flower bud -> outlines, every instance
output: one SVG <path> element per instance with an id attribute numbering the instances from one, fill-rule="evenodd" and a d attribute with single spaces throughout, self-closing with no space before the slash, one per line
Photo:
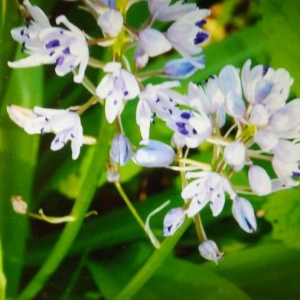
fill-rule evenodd
<path id="1" fill-rule="evenodd" d="M 232 212 L 234 217 L 240 226 L 243 230 L 249 233 L 253 233 L 257 228 L 256 219 L 254 211 L 252 206 L 249 201 L 243 198 L 238 198 L 238 197 L 233 201 Z"/>
<path id="2" fill-rule="evenodd" d="M 174 208 L 169 211 L 166 215 L 163 222 L 164 226 L 163 232 L 163 236 L 172 236 L 182 224 L 184 222 L 185 218 L 185 213 L 183 209 L 179 207 L 180 208 Z"/>
<path id="3" fill-rule="evenodd" d="M 153 140 L 145 140 L 139 143 L 143 145 L 147 146 L 136 150 L 132 158 L 134 162 L 138 165 L 145 167 L 164 167 L 168 166 L 173 162 L 175 155 L 174 150 L 169 146 L 161 142 Z"/>
<path id="4" fill-rule="evenodd" d="M 218 260 L 223 256 L 223 253 L 219 251 L 219 250 L 215 242 L 211 240 L 207 240 L 201 244 L 198 248 L 201 256 L 208 260 L 210 260 L 214 261 L 216 265 L 218 264 Z"/>
<path id="5" fill-rule="evenodd" d="M 111 9 L 113 10 L 109 10 L 99 17 L 97 22 L 101 29 L 102 29 L 103 33 L 111 37 L 117 37 L 121 30 L 123 25 L 123 19 L 122 15 L 119 11 L 115 10 Z"/>
<path id="6" fill-rule="evenodd" d="M 244 166 L 246 153 L 246 149 L 244 144 L 240 142 L 233 142 L 231 143 L 225 147 L 224 154 L 224 158 L 227 163 L 237 172 L 241 170 Z"/>
<path id="7" fill-rule="evenodd" d="M 270 194 L 272 191 L 272 186 L 270 178 L 266 171 L 261 167 L 259 166 L 250 166 L 248 174 L 249 182 L 251 189 L 256 195 L 261 196 Z"/>
<path id="8" fill-rule="evenodd" d="M 21 196 L 12 196 L 10 200 L 12 204 L 14 211 L 19 214 L 26 214 L 27 212 L 27 203 L 24 201 L 23 200 Z"/>
<path id="9" fill-rule="evenodd" d="M 112 143 L 110 151 L 110 158 L 115 162 L 121 165 L 122 166 L 128 163 L 128 162 L 131 158 L 132 153 L 131 152 L 131 147 L 129 139 L 124 135 L 122 134 L 118 134 L 120 135 L 115 136 L 112 142 Z"/>
<path id="10" fill-rule="evenodd" d="M 196 66 L 186 59 L 184 58 L 180 58 L 182 59 L 178 59 L 172 60 L 168 62 L 164 65 L 164 69 L 166 76 L 170 77 L 171 78 L 184 79 L 189 77 L 200 68 Z M 194 58 L 194 59 L 200 66 L 201 64 L 203 69 L 204 68 L 205 58 L 204 54 L 200 56 Z"/>

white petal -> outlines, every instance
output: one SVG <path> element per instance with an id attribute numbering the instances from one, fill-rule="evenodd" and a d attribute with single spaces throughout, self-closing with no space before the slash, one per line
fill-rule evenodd
<path id="1" fill-rule="evenodd" d="M 300 160 L 300 153 L 299 148 L 297 145 L 290 141 L 284 140 L 279 140 L 275 147 L 272 150 L 272 151 L 276 157 L 277 158 L 283 162 L 288 163 L 292 163 Z"/>
<path id="2" fill-rule="evenodd" d="M 123 104 L 122 94 L 117 92 L 118 93 L 113 93 L 106 98 L 105 103 L 105 112 L 107 121 L 111 124 L 115 119 L 120 112 L 122 108 Z"/>
<path id="3" fill-rule="evenodd" d="M 137 81 L 134 75 L 125 70 L 122 69 L 120 72 L 120 76 L 121 76 L 123 80 L 125 85 L 126 91 L 123 91 L 123 96 L 125 100 L 133 99 L 139 95 L 140 91 L 140 89 Z"/>
<path id="4" fill-rule="evenodd" d="M 225 160 L 228 164 L 233 166 L 238 165 L 243 165 L 245 161 L 246 151 L 245 145 L 241 142 L 233 142 L 231 143 L 225 147 L 224 154 L 224 158 Z"/>
<path id="5" fill-rule="evenodd" d="M 172 46 L 165 36 L 160 32 L 154 29 L 150 28 L 146 28 L 139 33 L 139 44 L 147 54 L 151 57 L 157 56 L 163 53 L 167 52 L 171 50 Z"/>
<path id="6" fill-rule="evenodd" d="M 109 10 L 104 13 L 105 14 L 100 15 L 97 22 L 100 27 L 105 34 L 111 37 L 117 37 L 120 32 L 123 26 L 123 19 L 122 15 L 119 11 L 115 10 Z"/>
<path id="7" fill-rule="evenodd" d="M 99 84 L 96 89 L 96 95 L 101 99 L 105 99 L 113 89 L 113 87 L 114 83 L 113 78 L 111 74 L 106 74 L 108 75 L 105 75 Z"/>
<path id="8" fill-rule="evenodd" d="M 163 236 L 172 236 L 178 229 L 183 223 L 185 219 L 185 213 L 183 209 L 181 208 L 173 208 L 168 212 L 164 218 L 163 225 L 164 223 Z"/>
<path id="9" fill-rule="evenodd" d="M 219 84 L 220 88 L 224 95 L 225 97 L 229 94 L 237 94 L 235 95 L 241 96 L 242 92 L 241 91 L 241 85 L 239 76 L 238 72 L 236 68 L 230 65 L 228 65 L 222 69 L 219 75 Z"/>
<path id="10" fill-rule="evenodd" d="M 268 152 L 271 150 L 275 147 L 279 140 L 277 136 L 271 131 L 266 129 L 261 129 L 257 131 L 254 136 L 254 140 L 259 146 L 262 150 Z"/>
<path id="11" fill-rule="evenodd" d="M 250 115 L 249 122 L 258 126 L 266 126 L 268 123 L 269 118 L 269 114 L 265 107 L 264 106 L 260 104 L 255 104 L 257 105 L 254 105 Z"/>

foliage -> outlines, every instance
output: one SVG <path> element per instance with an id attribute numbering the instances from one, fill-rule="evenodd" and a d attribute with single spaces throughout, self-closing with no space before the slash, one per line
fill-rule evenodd
<path id="1" fill-rule="evenodd" d="M 27 69 L 9 69 L 6 62 L 20 58 L 20 49 L 10 37 L 9 30 L 22 22 L 14 1 L 1 0 L 0 75 L 1 110 L 0 119 L 0 234 L 1 238 L 0 261 L 0 299 L 20 299 L 120 299 L 258 299 L 298 299 L 300 289 L 296 279 L 300 276 L 299 253 L 299 188 L 283 191 L 267 197 L 251 198 L 258 217 L 258 231 L 250 236 L 241 230 L 231 216 L 231 207 L 227 202 L 222 213 L 216 219 L 206 207 L 200 214 L 210 237 L 218 240 L 219 247 L 226 253 L 217 267 L 211 262 L 205 262 L 195 250 L 198 245 L 192 221 L 187 219 L 174 236 L 165 238 L 161 236 L 165 208 L 151 218 L 151 228 L 162 246 L 155 249 L 126 206 L 113 184 L 107 182 L 104 171 L 115 126 L 107 124 L 103 106 L 97 106 L 82 116 L 85 132 L 98 138 L 95 146 L 83 146 L 79 159 L 73 162 L 70 157 L 70 149 L 66 147 L 58 152 L 52 152 L 49 148 L 49 136 L 27 135 L 8 119 L 5 106 L 12 103 L 31 108 L 35 105 L 64 107 L 82 104 L 90 95 L 83 87 L 71 85 L 72 75 L 54 78 L 53 66 L 39 67 Z M 213 74 L 217 74 L 227 63 L 240 68 L 248 57 L 255 63 L 268 64 L 275 68 L 284 67 L 290 72 L 295 81 L 292 92 L 300 98 L 300 55 L 298 16 L 300 2 L 296 0 L 289 1 L 269 0 L 250 1 L 226 0 L 222 1 L 201 1 L 201 6 L 214 2 L 213 24 L 217 24 L 214 30 L 224 32 L 221 40 L 214 39 L 203 49 L 206 56 L 206 68 L 198 71 L 189 80 L 183 80 L 181 90 L 186 90 L 188 81 L 200 83 Z M 145 221 L 149 213 L 169 199 L 171 203 L 168 208 L 182 205 L 177 174 L 171 170 L 153 169 L 144 169 L 130 163 L 121 169 L 121 183 L 141 218 Z M 29 211 L 35 212 L 42 208 L 46 215 L 61 216 L 70 215 L 75 220 L 66 224 L 50 224 L 17 214 L 13 211 L 9 199 L 14 195 L 21 195 L 27 202 Z M 78 3 L 55 1 L 49 4 L 31 0 L 36 4 L 44 5 L 48 15 L 58 15 L 61 10 L 69 13 L 72 20 L 79 23 L 82 17 L 82 11 L 78 10 Z M 136 101 L 131 101 L 122 114 L 123 126 L 136 144 L 140 141 L 138 127 L 133 123 Z M 152 128 L 152 136 L 167 142 L 172 133 L 158 122 Z M 243 184 L 246 176 L 242 171 L 234 179 L 237 184 Z M 96 86 L 100 75 L 92 69 L 89 74 Z M 132 11 L 130 16 L 137 24 L 141 16 Z M 160 65 L 165 57 L 154 59 L 153 66 Z M 99 215 L 84 217 L 91 210 L 97 211 Z M 203 148 L 199 155 L 206 157 Z M 84 26 L 88 28 L 92 25 L 87 22 Z"/>

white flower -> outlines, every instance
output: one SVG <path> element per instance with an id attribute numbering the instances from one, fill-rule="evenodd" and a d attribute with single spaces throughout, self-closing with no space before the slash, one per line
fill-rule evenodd
<path id="1" fill-rule="evenodd" d="M 147 63 L 149 57 L 154 57 L 169 51 L 172 49 L 172 45 L 162 33 L 157 30 L 150 28 L 146 28 L 141 30 L 139 34 L 138 40 L 138 46 L 136 50 L 134 55 L 136 64 L 136 66 L 140 67 L 144 67 Z"/>
<path id="2" fill-rule="evenodd" d="M 244 117 L 246 110 L 245 104 L 242 98 L 242 93 L 241 84 L 239 76 L 237 69 L 230 65 L 228 65 L 222 69 L 219 75 L 219 85 L 221 90 L 225 97 L 225 104 L 227 113 L 231 116 L 235 117 L 240 118 Z"/>
<path id="3" fill-rule="evenodd" d="M 270 130 L 265 129 L 261 129 L 257 131 L 254 136 L 254 140 L 259 146 L 262 150 L 268 152 L 275 147 L 279 140 L 279 138 Z"/>
<path id="4" fill-rule="evenodd" d="M 218 264 L 218 260 L 221 259 L 224 253 L 220 252 L 215 242 L 211 240 L 206 240 L 200 245 L 199 245 L 198 249 L 200 253 L 201 256 L 208 260 L 210 260 L 214 261 L 216 265 Z"/>
<path id="5" fill-rule="evenodd" d="M 208 115 L 216 114 L 218 119 L 218 124 L 220 128 L 225 124 L 225 112 L 224 103 L 225 99 L 219 87 L 218 81 L 218 77 L 212 75 L 208 80 L 203 87 L 194 83 L 190 82 L 188 86 L 188 90 L 189 104 L 192 108 L 195 108 L 199 113 L 203 112 Z"/>
<path id="6" fill-rule="evenodd" d="M 254 211 L 252 206 L 249 201 L 243 198 L 238 198 L 238 197 L 233 200 L 232 212 L 234 217 L 240 226 L 243 230 L 249 233 L 253 233 L 257 228 L 256 219 Z"/>
<path id="7" fill-rule="evenodd" d="M 146 141 L 149 137 L 149 133 L 150 125 L 154 120 L 154 116 L 166 121 L 174 116 L 179 112 L 178 103 L 184 102 L 184 96 L 175 91 L 171 90 L 171 88 L 180 86 L 180 83 L 177 81 L 168 81 L 161 84 L 156 85 L 148 84 L 144 90 L 140 94 L 140 99 L 137 106 L 136 113 L 136 122 L 140 127 L 142 138 Z"/>
<path id="8" fill-rule="evenodd" d="M 269 113 L 273 113 L 284 105 L 286 100 L 289 93 L 290 87 L 293 83 L 293 79 L 292 79 L 287 71 L 283 69 L 279 69 L 275 71 L 271 68 L 260 65 L 255 66 L 252 70 L 250 68 L 251 64 L 251 60 L 247 60 L 243 67 L 242 72 L 242 83 L 244 91 L 245 96 L 247 101 L 252 104 L 264 104 Z"/>
<path id="9" fill-rule="evenodd" d="M 145 140 L 140 142 L 140 145 L 145 145 L 145 147 L 136 150 L 132 158 L 134 162 L 138 165 L 145 167 L 164 167 L 168 166 L 173 162 L 175 155 L 174 150 L 169 146 L 161 142 L 153 140 Z"/>
<path id="10" fill-rule="evenodd" d="M 184 144 L 190 148 L 196 148 L 209 137 L 211 136 L 212 130 L 212 126 L 211 122 L 208 117 L 204 114 L 201 115 L 191 111 L 183 110 L 173 118 L 168 119 L 166 125 L 174 131 L 175 138 L 177 141 L 182 140 L 182 144 Z"/>
<path id="11" fill-rule="evenodd" d="M 40 134 L 52 132 L 57 134 L 51 144 L 51 150 L 56 151 L 62 148 L 70 139 L 71 141 L 72 157 L 74 160 L 78 158 L 83 141 L 83 130 L 81 124 L 80 117 L 74 112 L 61 109 L 47 109 L 36 106 L 32 111 L 13 105 L 7 107 L 7 110 L 10 117 L 14 122 L 25 130 L 28 134 Z"/>
<path id="12" fill-rule="evenodd" d="M 267 195 L 271 193 L 272 191 L 272 184 L 269 176 L 266 171 L 262 167 L 254 165 L 252 165 L 249 169 L 248 174 L 249 182 L 251 189 L 256 195 L 261 196 Z"/>
<path id="13" fill-rule="evenodd" d="M 121 30 L 123 26 L 123 18 L 122 14 L 118 11 L 113 9 L 107 11 L 103 14 L 99 16 L 97 22 L 104 34 L 105 34 L 111 37 L 117 37 Z"/>
<path id="14" fill-rule="evenodd" d="M 148 4 L 150 13 L 152 14 L 154 19 L 161 21 L 173 21 L 178 19 L 184 15 L 188 13 L 197 9 L 197 5 L 193 3 L 187 3 L 180 1 L 175 2 L 172 6 L 171 4 L 170 6 L 171 0 L 148 0 Z"/>
<path id="15" fill-rule="evenodd" d="M 230 186 L 228 180 L 223 177 L 219 174 L 214 172 L 208 171 L 203 171 L 201 172 L 193 172 L 195 173 L 188 172 L 186 175 L 187 178 L 197 178 L 197 179 L 188 184 L 183 190 L 181 194 L 182 198 L 186 200 L 191 198 L 191 202 L 187 211 L 187 215 L 191 217 L 195 215 L 209 202 L 213 215 L 213 216 L 217 216 L 222 211 L 225 201 L 225 191 L 230 194 L 230 197 L 234 197 L 235 193 Z"/>
<path id="16" fill-rule="evenodd" d="M 224 158 L 225 160 L 233 169 L 236 172 L 240 171 L 244 166 L 246 159 L 246 149 L 245 145 L 241 142 L 232 142 L 225 147 L 224 152 Z"/>
<path id="17" fill-rule="evenodd" d="M 275 156 L 274 156 L 272 160 L 272 166 L 281 183 L 287 187 L 289 187 L 298 186 L 300 182 L 295 180 L 294 181 L 292 176 L 297 175 L 298 178 L 299 168 L 299 162 L 293 162 L 287 163 L 282 161 Z"/>
<path id="18" fill-rule="evenodd" d="M 209 34 L 199 27 L 206 23 L 202 21 L 210 14 L 210 10 L 206 9 L 198 9 L 188 13 L 184 15 L 173 23 L 168 29 L 166 33 L 166 37 L 172 45 L 182 56 L 193 64 L 197 67 L 201 68 L 201 65 L 199 64 L 191 58 L 191 55 L 195 55 L 200 53 L 203 49 L 198 45 L 209 39 Z"/>
<path id="19" fill-rule="evenodd" d="M 129 140 L 126 136 L 122 134 L 118 134 L 118 135 L 114 137 L 111 147 L 110 152 L 110 157 L 114 162 L 118 163 L 122 166 L 128 163 L 131 158 L 132 153 L 131 149 L 131 145 Z"/>
<path id="20" fill-rule="evenodd" d="M 116 62 L 110 62 L 105 65 L 103 70 L 108 73 L 102 80 L 96 89 L 96 95 L 101 99 L 106 99 L 105 104 L 105 111 L 107 120 L 110 124 L 114 121 L 118 114 L 120 114 L 123 108 L 124 101 L 134 99 L 140 92 L 139 86 L 135 78 L 132 74 L 125 70 L 121 68 L 121 64 Z"/>
<path id="21" fill-rule="evenodd" d="M 185 213 L 183 209 L 179 207 L 180 208 L 174 208 L 172 209 L 165 215 L 163 223 L 164 227 L 163 230 L 163 236 L 172 236 L 178 229 L 183 223 L 185 219 Z"/>
<path id="22" fill-rule="evenodd" d="M 59 76 L 63 76 L 75 69 L 75 67 L 79 66 L 78 74 L 74 75 L 74 81 L 78 83 L 83 80 L 85 70 L 88 62 L 89 56 L 88 46 L 84 35 L 82 31 L 68 21 L 65 16 L 60 16 L 55 19 L 57 24 L 63 23 L 69 30 L 66 30 L 59 27 L 52 27 L 44 13 L 38 7 L 30 5 L 29 1 L 24 1 L 24 4 L 29 12 L 33 16 L 33 21 L 29 21 L 28 26 L 11 30 L 12 37 L 17 41 L 22 43 L 22 51 L 31 55 L 16 62 L 8 62 L 8 65 L 13 68 L 20 68 L 38 66 L 44 64 L 56 64 L 55 72 Z"/>

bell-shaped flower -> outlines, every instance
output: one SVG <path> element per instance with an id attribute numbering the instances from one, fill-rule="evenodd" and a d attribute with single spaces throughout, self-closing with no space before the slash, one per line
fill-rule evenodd
<path id="1" fill-rule="evenodd" d="M 180 58 L 182 59 L 178 59 L 172 60 L 168 62 L 164 65 L 164 72 L 166 76 L 170 78 L 181 79 L 185 79 L 189 77 L 195 73 L 200 67 L 197 67 L 189 61 L 184 58 Z M 205 66 L 205 55 L 201 55 L 197 57 L 193 57 L 197 64 L 199 64 L 203 67 L 200 68 L 203 69 Z"/>
<path id="2" fill-rule="evenodd" d="M 178 229 L 183 223 L 185 219 L 185 214 L 184 210 L 180 207 L 176 208 L 171 209 L 166 215 L 165 215 L 163 223 L 163 236 L 172 236 Z"/>
<path id="3" fill-rule="evenodd" d="M 189 61 L 197 67 L 201 68 L 201 65 L 191 58 L 192 55 L 198 54 L 203 50 L 199 45 L 206 41 L 210 38 L 209 34 L 204 30 L 199 27 L 205 23 L 204 19 L 210 14 L 210 10 L 206 9 L 197 9 L 184 15 L 173 23 L 168 29 L 166 33 L 167 38 L 177 52 L 181 54 L 185 59 Z"/>
<path id="4" fill-rule="evenodd" d="M 216 244 L 213 240 L 207 240 L 200 244 L 198 248 L 201 256 L 207 260 L 211 260 L 215 262 L 216 266 L 218 264 L 218 260 L 221 259 L 224 253 L 219 250 Z"/>
<path id="5" fill-rule="evenodd" d="M 269 195 L 272 191 L 272 184 L 269 176 L 265 170 L 261 167 L 256 165 L 252 165 L 249 169 L 248 173 L 248 177 L 250 186 L 253 193 L 259 196 Z"/>
<path id="6" fill-rule="evenodd" d="M 245 145 L 241 142 L 232 142 L 225 147 L 224 152 L 224 158 L 226 162 L 227 163 L 232 167 L 235 172 L 237 172 L 241 170 L 244 166 L 246 159 L 246 149 Z"/>
<path id="7" fill-rule="evenodd" d="M 118 114 L 120 114 L 122 110 L 124 105 L 124 101 L 133 99 L 139 95 L 140 89 L 136 79 L 132 74 L 125 70 L 121 68 L 121 64 L 116 62 L 110 62 L 104 66 L 103 70 L 107 73 L 96 88 L 96 95 L 101 99 L 106 99 L 105 104 L 105 111 L 107 120 L 110 124 L 114 121 Z"/>
<path id="8" fill-rule="evenodd" d="M 123 26 L 123 18 L 122 14 L 118 11 L 113 9 L 110 9 L 103 14 L 99 16 L 97 22 L 101 29 L 104 34 L 110 37 L 117 37 L 119 34 Z"/>
<path id="9" fill-rule="evenodd" d="M 143 139 L 145 140 L 149 139 L 149 133 L 150 125 L 154 120 L 154 116 L 166 121 L 170 118 L 173 118 L 179 112 L 178 103 L 184 102 L 184 96 L 177 92 L 171 89 L 180 86 L 180 83 L 177 81 L 168 81 L 161 84 L 156 85 L 148 84 L 144 90 L 140 94 L 140 99 L 137 106 L 136 113 L 136 121 L 140 128 L 141 134 Z"/>
<path id="10" fill-rule="evenodd" d="M 197 178 L 197 179 L 188 184 L 183 190 L 181 194 L 182 198 L 186 200 L 191 199 L 191 202 L 187 211 L 188 217 L 192 217 L 198 213 L 208 202 L 213 214 L 213 216 L 217 216 L 222 211 L 225 201 L 225 191 L 230 194 L 230 197 L 235 197 L 235 193 L 232 189 L 227 179 L 223 177 L 219 174 L 214 172 L 208 171 L 203 171 L 201 172 L 188 172 L 186 175 L 187 178 Z"/>
<path id="11" fill-rule="evenodd" d="M 28 11 L 33 16 L 33 21 L 29 21 L 27 26 L 11 30 L 12 37 L 22 44 L 22 51 L 31 55 L 15 62 L 8 62 L 8 65 L 13 68 L 21 68 L 37 66 L 44 64 L 56 64 L 55 72 L 59 76 L 63 76 L 72 71 L 79 65 L 78 73 L 74 75 L 74 81 L 78 83 L 83 80 L 85 70 L 88 63 L 89 53 L 87 42 L 83 32 L 67 20 L 65 16 L 60 16 L 55 19 L 57 24 L 63 23 L 69 30 L 66 30 L 59 27 L 52 27 L 44 13 L 37 6 L 31 6 L 30 1 L 24 1 L 24 4 Z"/>
<path id="12" fill-rule="evenodd" d="M 173 162 L 175 155 L 174 150 L 169 146 L 164 143 L 158 141 L 152 140 L 145 140 L 140 142 L 140 145 L 145 146 L 136 150 L 132 158 L 134 162 L 138 165 L 145 167 L 164 167 L 168 166 Z"/>
<path id="13" fill-rule="evenodd" d="M 263 104 L 270 113 L 272 113 L 284 106 L 284 105 L 289 93 L 290 87 L 293 83 L 293 80 L 290 75 L 286 70 L 282 69 L 274 70 L 268 67 L 264 67 L 261 65 L 256 66 L 251 70 L 250 68 L 251 64 L 251 60 L 248 60 L 244 65 L 242 71 L 242 83 L 247 102 L 254 104 L 259 103 Z"/>
<path id="14" fill-rule="evenodd" d="M 125 135 L 121 134 L 119 134 L 113 139 L 110 151 L 110 158 L 115 162 L 121 165 L 122 166 L 126 164 L 130 161 L 132 153 L 131 149 L 131 145 L 129 140 Z"/>
<path id="15" fill-rule="evenodd" d="M 57 134 L 51 144 L 51 150 L 56 151 L 61 149 L 70 139 L 71 141 L 72 157 L 74 160 L 78 158 L 83 141 L 83 131 L 79 115 L 72 111 L 60 109 L 47 109 L 35 106 L 31 113 L 30 110 L 11 105 L 6 108 L 10 117 L 14 122 L 25 130 L 28 134 L 40 134 L 52 132 Z"/>
<path id="16" fill-rule="evenodd" d="M 211 136 L 212 132 L 212 124 L 208 117 L 204 114 L 201 115 L 191 111 L 183 110 L 175 116 L 167 121 L 167 126 L 174 131 L 174 135 L 177 135 L 176 140 L 182 140 L 183 144 L 190 148 L 196 148 L 209 137 Z"/>
<path id="17" fill-rule="evenodd" d="M 197 9 L 197 5 L 193 3 L 188 3 L 179 1 L 175 2 L 172 6 L 171 4 L 170 6 L 171 0 L 161 0 L 159 1 L 155 0 L 148 0 L 148 4 L 149 10 L 151 14 L 155 20 L 164 21 L 172 21 L 177 20 L 183 16 L 184 15 Z"/>
<path id="18" fill-rule="evenodd" d="M 233 200 L 232 212 L 234 217 L 240 226 L 243 230 L 249 233 L 253 233 L 257 228 L 257 226 L 255 214 L 252 206 L 250 202 L 244 198 L 240 198 L 238 197 Z"/>

